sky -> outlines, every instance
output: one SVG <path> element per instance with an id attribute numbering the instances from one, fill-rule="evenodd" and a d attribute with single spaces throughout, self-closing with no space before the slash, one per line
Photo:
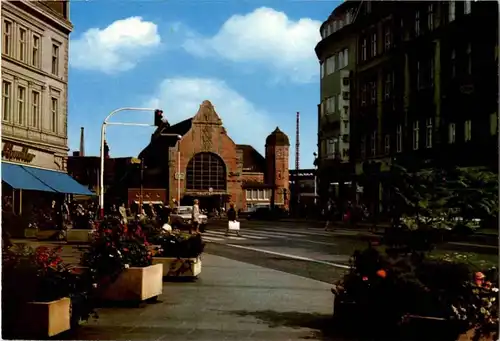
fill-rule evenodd
<path id="1" fill-rule="evenodd" d="M 300 142 L 301 168 L 312 168 L 314 158 L 313 153 L 317 151 L 317 106 L 319 102 L 319 63 L 313 50 L 320 38 L 319 26 L 339 3 L 338 1 L 295 1 L 291 0 L 263 2 L 248 0 L 178 0 L 174 1 L 144 0 L 100 0 L 96 1 L 72 1 L 70 13 L 74 29 L 70 36 L 68 125 L 69 145 L 71 151 L 79 149 L 80 127 L 85 127 L 85 155 L 99 155 L 101 122 L 112 111 L 121 107 L 159 108 L 164 111 L 164 116 L 172 125 L 184 119 L 194 116 L 203 100 L 211 101 L 232 139 L 239 144 L 250 144 L 264 155 L 265 139 L 277 126 L 290 137 L 290 166 L 295 164 L 295 134 L 296 112 L 300 112 Z M 149 142 L 153 127 L 108 126 L 106 138 L 112 157 L 137 156 Z M 117 114 L 109 121 L 153 124 L 153 112 L 125 111 Z"/>

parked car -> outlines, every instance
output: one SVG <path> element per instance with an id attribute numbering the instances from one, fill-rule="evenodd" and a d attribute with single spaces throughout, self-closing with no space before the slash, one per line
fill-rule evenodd
<path id="1" fill-rule="evenodd" d="M 178 206 L 177 213 L 173 213 L 170 215 L 172 227 L 182 229 L 186 229 L 192 226 L 192 206 Z M 204 231 L 208 222 L 207 215 L 200 213 L 201 224 L 200 225 L 200 231 Z"/>

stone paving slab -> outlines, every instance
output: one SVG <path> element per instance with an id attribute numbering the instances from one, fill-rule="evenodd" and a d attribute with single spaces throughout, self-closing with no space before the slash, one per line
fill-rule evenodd
<path id="1" fill-rule="evenodd" d="M 100 319 L 91 320 L 77 330 L 64 336 L 65 339 L 92 340 L 201 340 L 205 341 L 234 340 L 276 341 L 295 340 L 319 340 L 323 339 L 319 331 L 324 325 L 329 323 L 332 315 L 332 295 L 330 291 L 332 285 L 301 277 L 204 253 L 202 260 L 202 272 L 198 281 L 183 283 L 165 283 L 162 294 L 157 303 L 148 304 L 139 308 L 99 308 Z"/>

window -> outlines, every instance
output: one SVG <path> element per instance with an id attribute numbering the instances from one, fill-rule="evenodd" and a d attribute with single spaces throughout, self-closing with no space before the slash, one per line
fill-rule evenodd
<path id="1" fill-rule="evenodd" d="M 402 125 L 397 125 L 396 132 L 396 152 L 400 153 L 402 150 Z"/>
<path id="2" fill-rule="evenodd" d="M 433 123 L 432 118 L 428 118 L 426 121 L 426 148 L 432 148 L 433 127 Z"/>
<path id="3" fill-rule="evenodd" d="M 342 95 L 340 94 L 338 94 L 338 98 L 337 102 L 338 106 L 338 110 L 341 111 L 342 109 L 342 103 L 343 103 L 342 99 Z"/>
<path id="4" fill-rule="evenodd" d="M 391 48 L 391 31 L 389 27 L 387 27 L 385 28 L 384 39 L 384 43 L 385 51 L 389 51 Z"/>
<path id="5" fill-rule="evenodd" d="M 325 69 L 325 63 L 321 63 L 320 66 L 320 78 L 322 79 L 324 77 Z"/>
<path id="6" fill-rule="evenodd" d="M 331 33 L 331 25 L 329 22 L 326 26 L 326 36 L 329 36 Z"/>
<path id="7" fill-rule="evenodd" d="M 329 139 L 327 142 L 327 158 L 331 159 L 334 158 L 335 154 L 335 139 Z"/>
<path id="8" fill-rule="evenodd" d="M 434 29 L 434 8 L 433 4 L 429 4 L 428 7 L 427 18 L 427 22 L 428 30 L 431 31 Z"/>
<path id="9" fill-rule="evenodd" d="M 38 127 L 38 123 L 40 111 L 40 93 L 37 91 L 32 91 L 31 106 L 31 118 L 30 125 L 35 128 Z"/>
<path id="10" fill-rule="evenodd" d="M 349 79 L 348 77 L 344 77 L 343 80 L 343 86 L 349 86 Z"/>
<path id="11" fill-rule="evenodd" d="M 470 14 L 471 12 L 471 1 L 469 0 L 465 0 L 464 3 L 464 14 Z"/>
<path id="12" fill-rule="evenodd" d="M 38 36 L 34 35 L 32 37 L 32 57 L 31 61 L 32 65 L 36 67 L 40 67 L 40 39 Z"/>
<path id="13" fill-rule="evenodd" d="M 429 85 L 433 86 L 434 84 L 434 59 L 432 56 L 429 60 Z"/>
<path id="14" fill-rule="evenodd" d="M 338 28 L 337 27 L 337 21 L 333 21 L 333 32 L 336 32 Z"/>
<path id="15" fill-rule="evenodd" d="M 496 135 L 498 130 L 498 117 L 496 113 L 492 113 L 494 114 L 490 114 L 490 135 Z"/>
<path id="16" fill-rule="evenodd" d="M 7 82 L 8 81 L 3 81 L 2 84 L 2 100 L 3 98 L 2 105 L 2 116 L 3 120 L 7 121 L 10 119 L 11 109 L 11 101 L 12 87 L 11 83 Z"/>
<path id="17" fill-rule="evenodd" d="M 376 104 L 376 100 L 377 100 L 376 96 L 377 96 L 376 82 L 371 82 L 370 85 L 371 89 L 370 94 L 370 103 L 372 104 Z"/>
<path id="18" fill-rule="evenodd" d="M 246 189 L 245 192 L 246 198 L 247 200 L 251 200 L 251 191 L 250 189 Z"/>
<path id="19" fill-rule="evenodd" d="M 384 90 L 384 95 L 385 99 L 390 99 L 392 87 L 392 74 L 388 73 L 386 74 Z"/>
<path id="20" fill-rule="evenodd" d="M 339 19 L 339 29 L 343 28 L 344 24 L 344 23 L 343 19 Z"/>
<path id="21" fill-rule="evenodd" d="M 456 77 L 456 54 L 455 50 L 452 50 L 451 57 L 451 77 L 454 78 Z"/>
<path id="22" fill-rule="evenodd" d="M 371 52 L 372 56 L 376 56 L 377 54 L 377 33 L 373 33 L 372 35 L 371 46 Z"/>
<path id="23" fill-rule="evenodd" d="M 466 142 L 471 140 L 472 136 L 472 129 L 471 125 L 472 121 L 470 120 L 466 120 L 465 123 L 465 135 L 464 133 L 465 140 Z"/>
<path id="24" fill-rule="evenodd" d="M 17 100 L 17 105 L 18 103 L 17 110 L 17 118 L 16 123 L 20 124 L 21 126 L 24 122 L 25 113 L 26 109 L 26 88 L 20 86 L 18 87 Z"/>
<path id="25" fill-rule="evenodd" d="M 361 57 L 362 61 L 365 61 L 367 58 L 367 42 L 366 38 L 362 40 L 361 53 Z"/>
<path id="26" fill-rule="evenodd" d="M 53 75 L 59 75 L 59 45 L 55 44 L 53 44 L 52 47 L 52 58 L 51 71 Z"/>
<path id="27" fill-rule="evenodd" d="M 216 154 L 208 152 L 202 152 L 194 155 L 188 163 L 186 170 L 186 190 L 209 191 L 211 187 L 213 191 L 225 191 L 227 186 L 226 175 L 226 166 L 223 160 Z M 256 199 L 256 193 L 254 192 L 251 198 Z"/>
<path id="28" fill-rule="evenodd" d="M 343 53 L 341 50 L 340 53 L 338 55 L 338 68 L 341 69 L 344 67 Z"/>
<path id="29" fill-rule="evenodd" d="M 342 94 L 342 98 L 344 101 L 348 101 L 349 99 L 349 92 L 345 91 L 343 91 Z M 339 108 L 340 110 L 342 109 L 340 108 Z"/>
<path id="30" fill-rule="evenodd" d="M 361 106 L 365 106 L 366 105 L 367 95 L 367 85 L 365 84 L 362 85 L 361 94 Z"/>
<path id="31" fill-rule="evenodd" d="M 26 38 L 27 33 L 26 29 L 22 28 L 19 28 L 18 47 L 18 57 L 20 61 L 26 62 L 26 44 L 27 36 Z"/>
<path id="32" fill-rule="evenodd" d="M 347 67 L 349 63 L 348 56 L 348 49 L 344 49 L 343 51 L 344 67 Z"/>
<path id="33" fill-rule="evenodd" d="M 326 74 L 329 75 L 335 72 L 335 61 L 336 57 L 337 56 L 333 55 L 328 58 L 327 57 L 326 64 L 327 62 L 326 70 Z"/>
<path id="34" fill-rule="evenodd" d="M 416 64 L 417 69 L 416 76 L 417 85 L 417 89 L 420 89 L 422 84 L 421 79 L 421 68 L 420 61 L 417 61 L 417 66 Z"/>
<path id="35" fill-rule="evenodd" d="M 385 137 L 384 150 L 386 155 L 390 154 L 390 135 L 388 134 L 386 134 Z"/>
<path id="36" fill-rule="evenodd" d="M 419 36 L 420 34 L 420 11 L 417 11 L 415 14 L 415 36 Z"/>
<path id="37" fill-rule="evenodd" d="M 456 128 L 455 123 L 450 123 L 448 127 L 448 143 L 451 144 L 455 143 L 456 139 Z"/>
<path id="38" fill-rule="evenodd" d="M 3 41 L 2 52 L 7 55 L 11 55 L 12 53 L 12 23 L 8 21 L 4 20 L 3 23 Z"/>
<path id="39" fill-rule="evenodd" d="M 418 150 L 419 146 L 419 121 L 414 121 L 413 124 L 413 150 Z"/>
<path id="40" fill-rule="evenodd" d="M 54 97 L 52 97 L 51 100 L 51 111 L 50 124 L 50 128 L 52 132 L 57 133 L 57 124 L 58 118 L 59 106 L 58 99 Z"/>
<path id="41" fill-rule="evenodd" d="M 376 155 L 376 131 L 373 131 L 371 135 L 370 142 L 370 147 L 371 155 L 372 157 Z"/>
<path id="42" fill-rule="evenodd" d="M 345 18 L 345 25 L 349 25 L 351 22 L 351 12 L 349 11 L 347 11 Z"/>
<path id="43" fill-rule="evenodd" d="M 333 96 L 326 99 L 326 114 L 329 114 L 335 112 L 335 96 Z"/>
<path id="44" fill-rule="evenodd" d="M 449 9 L 448 18 L 449 22 L 451 22 L 455 20 L 455 5 L 456 5 L 454 0 L 451 0 L 449 3 Z"/>
<path id="45" fill-rule="evenodd" d="M 365 159 L 366 155 L 366 137 L 362 137 L 360 140 L 360 155 L 361 159 Z"/>
<path id="46" fill-rule="evenodd" d="M 471 51 L 472 53 L 471 44 L 469 43 L 466 50 L 467 58 L 467 74 L 471 75 L 472 73 L 472 58 Z"/>

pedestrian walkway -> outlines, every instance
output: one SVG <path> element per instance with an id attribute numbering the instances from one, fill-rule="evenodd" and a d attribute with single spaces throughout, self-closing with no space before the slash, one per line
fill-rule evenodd
<path id="1" fill-rule="evenodd" d="M 301 277 L 204 253 L 202 257 L 202 272 L 197 282 L 189 283 L 165 283 L 158 304 L 149 304 L 140 308 L 99 308 L 100 319 L 92 320 L 76 331 L 64 336 L 65 339 L 88 340 L 186 340 L 215 341 L 229 340 L 266 341 L 325 340 L 320 331 L 329 325 L 332 314 L 333 299 L 330 289 L 332 285 Z"/>

